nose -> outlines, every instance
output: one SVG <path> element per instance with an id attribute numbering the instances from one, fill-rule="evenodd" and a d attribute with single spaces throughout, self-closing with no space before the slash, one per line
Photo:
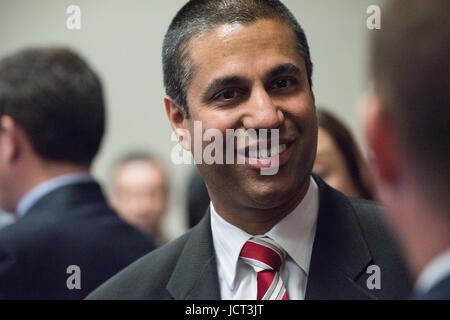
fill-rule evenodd
<path id="1" fill-rule="evenodd" d="M 253 90 L 249 100 L 247 102 L 244 114 L 242 118 L 242 122 L 245 129 L 276 129 L 280 127 L 284 119 L 283 113 L 280 107 L 276 106 L 264 87 L 260 87 Z"/>

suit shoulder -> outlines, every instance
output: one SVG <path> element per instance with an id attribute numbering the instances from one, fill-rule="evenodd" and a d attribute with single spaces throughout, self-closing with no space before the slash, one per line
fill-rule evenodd
<path id="1" fill-rule="evenodd" d="M 147 299 L 168 299 L 169 297 L 166 293 L 166 286 L 168 282 L 186 242 L 190 235 L 190 230 L 186 234 L 147 254 L 136 261 L 115 275 L 87 296 L 87 300 L 110 300 Z"/>
<path id="2" fill-rule="evenodd" d="M 399 250 L 395 239 L 394 239 L 392 231 L 386 222 L 380 206 L 374 202 L 362 199 L 355 199 L 351 198 L 350 202 L 365 239 L 367 242 L 371 251 L 389 251 L 397 254 Z"/>
<path id="3" fill-rule="evenodd" d="M 373 243 L 372 238 L 376 242 L 382 238 L 387 238 L 387 240 L 392 240 L 391 233 L 382 213 L 382 209 L 379 205 L 374 202 L 368 200 L 362 199 L 350 198 L 350 202 L 353 209 L 355 213 L 357 219 L 363 232 L 368 238 L 365 239 Z"/>
<path id="4" fill-rule="evenodd" d="M 5 248 L 7 248 L 12 252 L 20 253 L 23 250 L 29 250 L 30 243 L 33 243 L 34 246 L 40 243 L 43 237 L 46 237 L 48 233 L 51 228 L 51 224 L 46 221 L 32 218 L 33 219 L 27 219 L 23 218 L 5 227 L 0 230 L 0 245 Z"/>
<path id="5" fill-rule="evenodd" d="M 102 230 L 106 233 L 110 233 L 112 237 L 119 238 L 116 240 L 120 241 L 127 240 L 124 242 L 128 245 L 138 246 L 140 245 L 144 246 L 144 248 L 153 250 L 157 247 L 152 236 L 134 227 L 120 217 L 114 210 L 109 207 L 105 204 L 98 208 L 98 217 L 95 221 L 98 226 L 95 230 L 96 233 Z M 87 223 L 93 224 L 92 218 L 83 220 Z"/>

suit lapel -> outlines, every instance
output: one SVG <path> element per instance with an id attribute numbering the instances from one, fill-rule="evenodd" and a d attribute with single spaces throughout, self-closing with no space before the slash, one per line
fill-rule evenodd
<path id="1" fill-rule="evenodd" d="M 362 233 L 353 208 L 347 198 L 329 187 L 319 177 L 313 176 L 319 187 L 320 202 L 316 234 L 313 247 L 311 262 L 306 293 L 306 299 L 375 299 L 365 288 L 360 286 L 357 281 L 364 273 L 372 258 Z"/>
<path id="2" fill-rule="evenodd" d="M 347 198 L 329 187 L 320 178 L 313 176 L 319 187 L 320 197 L 320 203 L 316 235 L 314 242 L 306 294 L 306 299 L 376 299 L 364 288 L 356 282 L 365 272 L 372 259 L 354 212 Z M 199 224 L 192 229 L 168 283 L 167 290 L 174 299 L 181 300 L 185 299 L 196 300 L 220 300 L 220 291 L 216 263 L 210 224 L 210 213 L 208 209 L 205 216 Z"/>
<path id="3" fill-rule="evenodd" d="M 208 208 L 205 216 L 198 225 L 194 227 L 191 231 L 170 279 L 167 286 L 168 291 L 175 300 L 220 300 L 220 294 L 219 283 L 217 273 L 215 253 L 214 249 L 210 223 L 210 213 Z"/>

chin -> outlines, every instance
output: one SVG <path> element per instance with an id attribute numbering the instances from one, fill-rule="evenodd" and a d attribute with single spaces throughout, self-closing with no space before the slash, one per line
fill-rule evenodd
<path id="1" fill-rule="evenodd" d="M 256 183 L 251 186 L 248 190 L 248 198 L 253 202 L 254 206 L 262 209 L 275 208 L 283 205 L 294 197 L 301 192 L 301 184 L 292 181 L 286 182 L 281 181 L 277 181 L 273 183 Z"/>
<path id="2" fill-rule="evenodd" d="M 253 205 L 251 205 L 255 208 L 262 209 L 267 209 L 276 208 L 282 206 L 286 201 L 286 196 L 284 195 L 280 197 L 280 196 L 275 194 L 265 195 L 256 195 L 252 194 L 254 195 L 249 195 L 252 200 Z"/>

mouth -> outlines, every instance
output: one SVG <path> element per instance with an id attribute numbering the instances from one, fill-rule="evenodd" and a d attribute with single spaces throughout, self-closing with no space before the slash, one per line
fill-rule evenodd
<path id="1" fill-rule="evenodd" d="M 266 144 L 261 144 L 261 142 L 257 145 L 248 146 L 244 149 L 238 151 L 238 155 L 245 157 L 245 163 L 256 169 L 276 167 L 280 167 L 285 165 L 289 160 L 292 154 L 294 142 L 296 141 L 291 140 L 286 140 L 284 141 L 280 140 L 280 143 L 273 145 L 268 140 Z"/>

